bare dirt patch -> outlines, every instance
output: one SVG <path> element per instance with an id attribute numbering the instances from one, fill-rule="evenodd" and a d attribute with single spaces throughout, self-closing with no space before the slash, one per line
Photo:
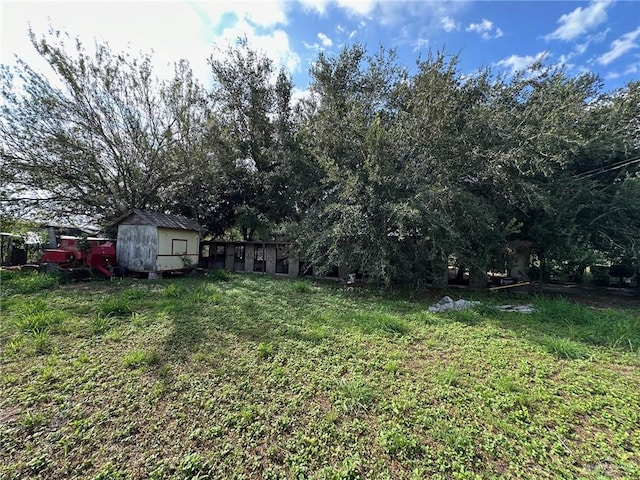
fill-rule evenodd
<path id="1" fill-rule="evenodd" d="M 594 308 L 631 309 L 640 309 L 640 298 L 634 289 L 617 287 L 597 287 L 588 285 L 568 284 L 549 284 L 544 287 L 544 295 L 562 297 L 569 301 L 584 304 Z"/>

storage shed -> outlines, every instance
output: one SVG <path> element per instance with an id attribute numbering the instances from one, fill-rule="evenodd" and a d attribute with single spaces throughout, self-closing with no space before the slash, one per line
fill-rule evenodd
<path id="1" fill-rule="evenodd" d="M 137 209 L 133 209 L 111 224 L 117 227 L 116 257 L 119 265 L 125 267 L 128 271 L 142 273 L 149 273 L 149 277 L 158 276 L 165 272 L 173 272 L 185 270 L 197 266 L 199 255 L 200 226 L 193 220 L 181 216 Z"/>

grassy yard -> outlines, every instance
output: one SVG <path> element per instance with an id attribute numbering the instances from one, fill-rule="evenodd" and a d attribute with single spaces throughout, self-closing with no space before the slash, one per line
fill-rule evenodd
<path id="1" fill-rule="evenodd" d="M 523 298 L 537 307 L 533 314 L 499 312 L 494 306 L 515 301 L 513 297 L 481 296 L 484 304 L 469 311 L 432 314 L 425 310 L 439 295 L 427 291 L 420 297 L 367 290 L 343 293 L 337 285 L 275 279 L 253 275 L 222 275 L 154 281 L 136 280 L 57 285 L 54 277 L 2 272 L 0 349 L 0 478 L 94 479 L 155 478 L 337 479 L 640 478 L 640 313 L 632 310 L 597 310 L 560 300 Z"/>

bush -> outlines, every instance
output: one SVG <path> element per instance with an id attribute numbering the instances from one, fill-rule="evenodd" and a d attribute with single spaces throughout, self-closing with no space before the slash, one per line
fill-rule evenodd
<path id="1" fill-rule="evenodd" d="M 625 277 L 632 277 L 634 274 L 634 270 L 631 265 L 627 264 L 616 264 L 609 267 L 609 275 L 613 277 L 617 277 L 621 286 Z"/>
<path id="2" fill-rule="evenodd" d="M 599 286 L 609 286 L 609 268 L 604 266 L 592 266 L 591 269 L 593 280 L 593 284 Z"/>

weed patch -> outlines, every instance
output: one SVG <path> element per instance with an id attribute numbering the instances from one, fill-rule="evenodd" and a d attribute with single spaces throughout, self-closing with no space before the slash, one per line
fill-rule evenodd
<path id="1" fill-rule="evenodd" d="M 97 308 L 98 314 L 104 317 L 114 316 L 115 317 L 122 317 L 130 315 L 133 311 L 132 305 L 130 299 L 125 297 L 114 297 L 106 300 L 99 304 Z"/>
<path id="2" fill-rule="evenodd" d="M 220 269 L 216 269 L 212 271 L 205 274 L 208 280 L 215 282 L 227 282 L 231 280 L 231 274 L 224 270 Z"/>
<path id="3" fill-rule="evenodd" d="M 123 358 L 123 363 L 126 368 L 133 369 L 143 367 L 150 367 L 159 363 L 160 359 L 159 354 L 154 350 L 148 350 L 136 349 L 126 354 Z"/>
<path id="4" fill-rule="evenodd" d="M 374 402 L 376 397 L 373 388 L 367 384 L 361 379 L 351 379 L 349 380 L 339 380 L 337 384 L 334 396 L 337 404 L 342 408 L 345 413 L 350 414 L 365 412 L 370 409 Z"/>
<path id="5" fill-rule="evenodd" d="M 55 310 L 42 310 L 40 311 L 33 311 L 19 316 L 15 321 L 15 325 L 23 332 L 36 334 L 49 331 L 54 327 L 62 323 L 65 316 L 63 312 Z"/>
<path id="6" fill-rule="evenodd" d="M 1 274 L 2 292 L 3 296 L 18 294 L 23 294 L 34 293 L 42 290 L 51 289 L 59 285 L 60 281 L 58 276 L 51 274 L 28 271 L 3 271 Z"/>
<path id="7" fill-rule="evenodd" d="M 541 343 L 546 349 L 550 353 L 557 356 L 558 358 L 571 359 L 585 359 L 590 357 L 589 352 L 584 346 L 565 338 L 549 337 L 542 340 Z"/>
<path id="8" fill-rule="evenodd" d="M 294 292 L 301 294 L 308 294 L 312 292 L 313 290 L 310 282 L 305 280 L 297 280 L 293 282 L 292 287 Z"/>

